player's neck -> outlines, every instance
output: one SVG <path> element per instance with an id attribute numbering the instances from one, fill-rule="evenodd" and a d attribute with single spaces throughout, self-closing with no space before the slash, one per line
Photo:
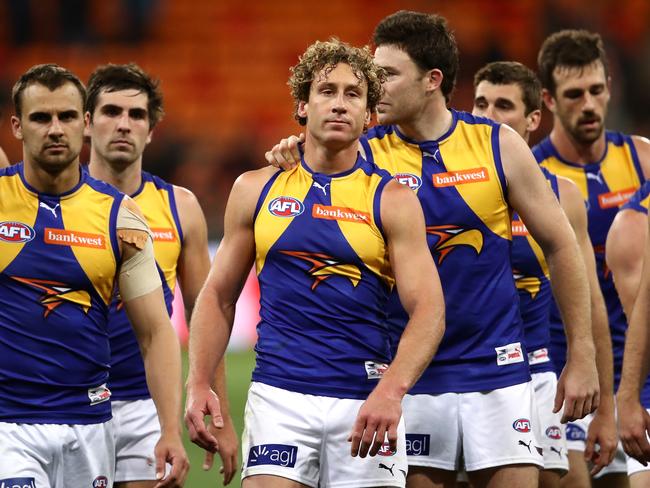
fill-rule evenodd
<path id="1" fill-rule="evenodd" d="M 317 173 L 328 174 L 337 174 L 353 168 L 356 162 L 359 146 L 358 140 L 354 140 L 350 144 L 343 146 L 324 145 L 316 140 L 307 132 L 306 140 L 304 146 L 304 159 L 311 170 Z"/>
<path id="2" fill-rule="evenodd" d="M 88 168 L 89 172 L 92 177 L 108 183 L 114 186 L 123 193 L 127 195 L 132 195 L 140 188 L 142 179 L 142 157 L 132 163 L 126 164 L 113 164 L 104 160 L 92 151 Z"/>
<path id="3" fill-rule="evenodd" d="M 606 142 L 604 130 L 598 139 L 592 143 L 582 143 L 574 139 L 561 125 L 557 120 L 550 134 L 550 139 L 553 145 L 559 154 L 563 159 L 575 164 L 585 165 L 597 162 L 601 160 L 606 149 Z"/>
<path id="4" fill-rule="evenodd" d="M 448 131 L 451 126 L 453 119 L 451 111 L 446 107 L 444 98 L 439 97 L 439 100 L 432 100 L 428 106 L 425 106 L 419 114 L 411 120 L 398 123 L 398 127 L 401 133 L 410 139 L 417 141 L 434 141 L 440 139 Z"/>
<path id="5" fill-rule="evenodd" d="M 55 195 L 63 194 L 73 189 L 79 183 L 81 175 L 80 167 L 78 157 L 64 168 L 54 171 L 44 169 L 36 163 L 25 158 L 24 165 L 24 175 L 26 182 L 40 193 Z"/>

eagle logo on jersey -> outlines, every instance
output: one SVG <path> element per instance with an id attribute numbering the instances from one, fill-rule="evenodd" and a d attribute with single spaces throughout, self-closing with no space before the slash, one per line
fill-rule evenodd
<path id="1" fill-rule="evenodd" d="M 322 282 L 336 275 L 344 277 L 349 279 L 355 288 L 361 280 L 361 271 L 357 265 L 344 262 L 334 257 L 321 253 L 317 253 L 298 251 L 280 251 L 281 253 L 298 258 L 312 264 L 312 267 L 306 272 L 315 279 L 311 286 L 312 292 Z"/>
<path id="2" fill-rule="evenodd" d="M 77 290 L 73 289 L 64 283 L 47 280 L 33 279 L 18 277 L 11 277 L 15 280 L 22 283 L 45 292 L 40 298 L 40 303 L 45 307 L 44 317 L 48 317 L 48 315 L 60 305 L 65 302 L 73 303 L 78 305 L 87 313 L 91 306 L 91 299 L 89 293 L 83 290 Z"/>
<path id="3" fill-rule="evenodd" d="M 525 291 L 530 294 L 532 299 L 536 299 L 535 298 L 541 287 L 541 281 L 538 277 L 532 276 L 526 276 L 521 272 L 513 268 L 513 276 L 515 280 L 516 289 Z"/>
<path id="4" fill-rule="evenodd" d="M 467 246 L 473 248 L 478 256 L 482 250 L 483 244 L 483 237 L 481 233 L 478 229 L 467 229 L 454 225 L 439 225 L 437 226 L 427 226 L 426 230 L 427 234 L 437 236 L 438 240 L 434 246 L 434 250 L 438 255 L 437 265 L 441 265 L 449 253 L 459 246 Z"/>

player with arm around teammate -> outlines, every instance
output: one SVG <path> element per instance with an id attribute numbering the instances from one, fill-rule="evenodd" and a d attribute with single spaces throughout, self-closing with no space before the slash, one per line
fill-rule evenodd
<path id="1" fill-rule="evenodd" d="M 442 17 L 414 12 L 401 11 L 382 20 L 375 31 L 375 62 L 386 70 L 385 93 L 377 108 L 380 125 L 372 128 L 362 142 L 365 155 L 416 191 L 425 215 L 429 248 L 437 261 L 446 302 L 446 334 L 433 361 L 405 400 L 404 407 L 409 453 L 409 488 L 455 486 L 462 451 L 467 472 L 475 486 L 502 486 L 508 483 L 537 486 L 537 467 L 542 465 L 531 424 L 533 399 L 514 282 L 510 264 L 511 208 L 528 221 L 528 228 L 544 250 L 553 276 L 554 289 L 561 297 L 574 355 L 561 379 L 558 398 L 567 419 L 578 418 L 592 411 L 598 403 L 598 389 L 589 321 L 587 280 L 570 227 L 524 142 L 511 129 L 446 107 L 455 83 L 458 55 L 454 38 Z M 398 338 L 405 320 L 395 294 L 388 311 L 393 335 Z M 498 433 L 500 443 L 492 442 Z"/>
<path id="2" fill-rule="evenodd" d="M 0 428 L 3 441 L 0 445 L 0 481 L 10 486 L 31 483 L 36 487 L 65 486 L 113 486 L 114 454 L 109 390 L 107 386 L 110 352 L 107 327 L 107 313 L 114 286 L 118 286 L 144 355 L 149 384 L 164 431 L 154 455 L 159 487 L 182 487 L 189 466 L 180 435 L 180 354 L 177 339 L 163 310 L 162 290 L 154 262 L 148 228 L 136 204 L 109 185 L 91 178 L 78 164 L 83 138 L 83 106 L 86 94 L 83 84 L 70 72 L 56 65 L 37 65 L 24 73 L 13 88 L 15 111 L 12 121 L 13 135 L 23 142 L 23 162 L 0 172 L 3 199 L 0 208 L 3 229 L 18 229 L 2 231 L 0 284 L 3 309 L 0 324 L 3 351 L 0 355 Z M 172 464 L 171 471 L 165 475 L 165 462 Z"/>

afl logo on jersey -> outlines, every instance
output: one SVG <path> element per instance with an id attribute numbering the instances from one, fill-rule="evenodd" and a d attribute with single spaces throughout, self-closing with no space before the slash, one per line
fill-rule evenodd
<path id="1" fill-rule="evenodd" d="M 294 217 L 303 213 L 304 209 L 303 203 L 295 198 L 285 196 L 281 196 L 274 199 L 269 203 L 268 210 L 272 215 L 280 217 Z"/>
<path id="2" fill-rule="evenodd" d="M 0 241 L 12 243 L 22 243 L 31 241 L 35 236 L 35 232 L 32 227 L 29 226 L 20 222 L 12 221 L 6 221 L 4 222 L 0 222 Z"/>
<path id="3" fill-rule="evenodd" d="M 395 180 L 402 184 L 407 186 L 413 190 L 417 190 L 421 186 L 422 182 L 421 178 L 413 174 L 407 173 L 399 173 L 394 176 Z"/>
<path id="4" fill-rule="evenodd" d="M 515 420 L 512 425 L 514 430 L 518 431 L 516 432 L 526 433 L 531 431 L 531 424 L 529 420 L 524 418 L 520 418 L 520 419 Z"/>

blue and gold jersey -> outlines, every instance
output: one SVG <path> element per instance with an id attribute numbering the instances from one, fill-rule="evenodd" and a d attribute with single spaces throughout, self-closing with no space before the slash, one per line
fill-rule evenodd
<path id="1" fill-rule="evenodd" d="M 524 341 L 527 349 L 531 373 L 540 373 L 554 370 L 549 352 L 550 344 L 550 310 L 553 299 L 550 283 L 550 278 L 548 266 L 541 248 L 529 233 L 524 223 L 515 211 L 513 215 L 512 226 L 513 241 L 512 252 L 512 265 L 515 282 L 519 295 L 519 307 L 524 326 Z M 543 172 L 557 198 L 559 198 L 559 192 L 557 178 L 542 167 Z"/>
<path id="2" fill-rule="evenodd" d="M 436 141 L 416 142 L 408 139 L 394 126 L 377 126 L 370 130 L 366 141 L 362 141 L 366 153 L 379 167 L 387 170 L 398 180 L 416 191 L 424 211 L 428 242 L 438 268 L 446 305 L 446 331 L 435 358 L 411 392 L 431 394 L 490 390 L 528 381 L 530 377 L 523 340 L 523 330 L 510 260 L 511 242 L 511 217 L 506 195 L 506 184 L 500 158 L 499 143 L 499 125 L 491 121 L 462 112 L 452 111 L 453 121 L 449 131 Z M 408 319 L 395 291 L 391 297 L 389 316 L 393 348 L 397 343 Z"/>
<path id="3" fill-rule="evenodd" d="M 605 263 L 605 245 L 607 234 L 620 205 L 624 204 L 640 186 L 644 178 L 634 144 L 630 136 L 619 133 L 606 131 L 606 150 L 600 161 L 584 165 L 576 164 L 562 158 L 548 137 L 532 149 L 539 164 L 554 174 L 571 179 L 579 188 L 587 204 L 589 234 L 594 248 L 598 277 L 607 309 L 612 338 L 614 357 L 615 387 L 620 379 L 627 322 L 610 273 Z M 559 312 L 554 304 L 551 314 L 552 357 L 558 374 L 564 366 L 566 355 L 566 340 Z"/>
<path id="4" fill-rule="evenodd" d="M 391 361 L 390 344 L 385 318 L 387 300 L 394 281 L 391 270 L 380 217 L 380 200 L 383 189 L 391 177 L 359 157 L 351 170 L 335 175 L 313 173 L 304 161 L 290 171 L 275 173 L 262 190 L 255 213 L 254 230 L 256 249 L 256 268 L 260 286 L 261 320 L 258 325 L 257 358 L 252 380 L 297 392 L 342 398 L 366 398 Z"/>
<path id="5" fill-rule="evenodd" d="M 622 206 L 621 206 L 620 210 L 633 210 L 647 215 L 650 202 L 650 180 L 646 180 L 643 184 L 640 189 L 635 192 L 633 196 Z"/>
<path id="6" fill-rule="evenodd" d="M 0 308 L 0 421 L 23 423 L 46 423 L 89 424 L 107 421 L 111 417 L 110 392 L 106 387 L 110 357 L 107 324 L 107 315 L 114 287 L 119 251 L 115 228 L 118 210 L 124 196 L 112 187 L 81 172 L 80 182 L 72 190 L 60 195 L 40 194 L 25 181 L 22 163 L 0 170 Z"/>
<path id="7" fill-rule="evenodd" d="M 160 275 L 167 309 L 171 316 L 172 304 L 176 282 L 176 269 L 181 250 L 183 236 L 175 201 L 173 186 L 161 179 L 143 171 L 141 186 L 132 197 L 140 208 L 152 232 L 155 258 Z M 114 400 L 135 400 L 150 397 L 147 387 L 144 366 L 139 346 L 119 296 L 115 295 L 111 305 L 109 319 L 109 328 L 111 351 L 111 366 L 109 386 Z"/>

